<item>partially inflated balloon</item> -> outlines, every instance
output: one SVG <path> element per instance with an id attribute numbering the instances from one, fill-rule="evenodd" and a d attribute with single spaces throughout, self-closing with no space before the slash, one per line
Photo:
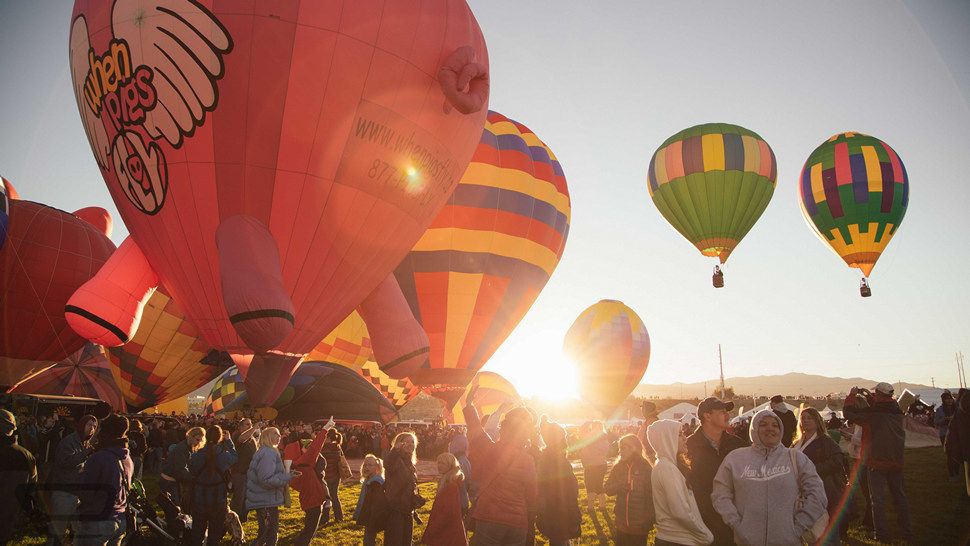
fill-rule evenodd
<path id="1" fill-rule="evenodd" d="M 28 374 L 65 359 L 82 348 L 86 342 L 69 327 L 64 316 L 64 308 L 72 293 L 98 271 L 115 249 L 111 241 L 88 223 L 69 213 L 30 201 L 12 199 L 5 202 L 9 212 L 7 225 L 3 231 L 6 241 L 0 249 L 0 385 L 13 385 Z"/>
<path id="2" fill-rule="evenodd" d="M 776 183 L 777 171 L 774 153 L 765 141 L 756 133 L 736 125 L 713 123 L 688 128 L 667 139 L 652 156 L 648 172 L 648 188 L 653 201 L 666 220 L 705 256 L 716 257 L 723 263 L 764 212 L 772 196 Z"/>
<path id="3" fill-rule="evenodd" d="M 624 401 L 639 383 L 648 366 L 650 354 L 650 339 L 644 323 L 634 311 L 621 302 L 613 300 L 602 300 L 583 311 L 567 332 L 564 342 L 564 350 L 578 366 L 579 390 L 582 399 L 606 415 L 610 415 L 615 408 Z"/>
<path id="4" fill-rule="evenodd" d="M 906 214 L 909 198 L 909 184 L 905 167 L 896 152 L 886 143 L 876 138 L 859 133 L 847 132 L 833 136 L 813 151 L 803 169 L 799 186 L 800 201 L 804 215 L 818 236 L 850 267 L 859 269 L 865 277 L 870 274 L 876 262 L 891 240 Z"/>
<path id="5" fill-rule="evenodd" d="M 457 184 L 477 144 L 488 104 L 488 60 L 484 37 L 464 0 L 303 1 L 227 2 L 176 0 L 152 3 L 141 0 L 76 0 L 71 28 L 70 63 L 77 105 L 91 147 L 113 199 L 145 259 L 210 346 L 247 357 L 249 394 L 265 401 L 279 394 L 299 361 L 385 279 L 422 234 Z M 86 300 L 84 310 L 102 320 L 100 312 L 116 306 L 107 292 L 102 303 Z"/>
<path id="6" fill-rule="evenodd" d="M 394 273 L 415 317 L 421 322 L 430 340 L 429 368 L 411 375 L 411 379 L 445 401 L 447 408 L 454 404 L 464 388 L 525 315 L 552 274 L 564 250 L 570 222 L 570 199 L 563 171 L 554 153 L 530 129 L 495 112 L 490 112 L 478 148 L 453 195 L 427 231 Z"/>
<path id="7" fill-rule="evenodd" d="M 105 401 L 116 411 L 125 412 L 126 407 L 101 347 L 89 342 L 79 351 L 51 367 L 27 378 L 13 387 L 10 392 L 51 395 L 66 395 L 93 398 Z"/>
<path id="8" fill-rule="evenodd" d="M 451 411 L 454 424 L 465 424 L 462 409 L 467 403 L 469 393 L 475 390 L 475 407 L 483 418 L 492 414 L 504 407 L 505 411 L 521 404 L 521 399 L 515 387 L 502 376 L 494 372 L 483 371 L 478 373 L 466 387 L 461 397 Z"/>
<path id="9" fill-rule="evenodd" d="M 198 331 L 185 317 L 180 308 L 164 289 L 160 288 L 153 293 L 144 308 L 139 326 L 131 341 L 120 347 L 110 347 L 107 351 L 113 373 L 130 411 L 140 411 L 185 396 L 215 378 L 233 364 L 228 354 L 211 349 L 205 341 L 200 338 Z"/>

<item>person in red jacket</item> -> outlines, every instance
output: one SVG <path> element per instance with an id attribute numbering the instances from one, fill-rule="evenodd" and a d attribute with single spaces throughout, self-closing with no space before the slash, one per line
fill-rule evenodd
<path id="1" fill-rule="evenodd" d="M 426 528 L 420 543 L 429 546 L 456 546 L 468 544 L 466 532 L 462 516 L 468 498 L 463 496 L 464 489 L 462 486 L 464 477 L 457 459 L 453 454 L 445 452 L 439 455 L 436 461 L 440 477 L 434 501 Z"/>
<path id="2" fill-rule="evenodd" d="M 316 431 L 315 437 L 305 450 L 299 440 L 292 442 L 284 448 L 285 458 L 293 461 L 293 469 L 298 471 L 302 474 L 290 481 L 290 486 L 299 493 L 300 505 L 305 513 L 304 527 L 294 540 L 295 545 L 309 545 L 319 525 L 324 508 L 330 504 L 330 493 L 322 474 L 326 474 L 326 460 L 319 456 L 329 431 L 334 425 L 332 418 L 326 425 L 322 425 L 318 422 L 314 427 Z"/>
<path id="3" fill-rule="evenodd" d="M 477 389 L 473 389 L 467 397 L 468 403 L 463 409 L 469 443 L 469 459 L 474 470 L 477 487 L 477 497 L 473 503 L 471 516 L 475 521 L 475 530 L 471 542 L 471 546 L 518 546 L 527 544 L 530 533 L 530 519 L 536 511 L 537 481 L 535 462 L 527 448 L 535 427 L 535 416 L 525 407 L 514 408 L 505 414 L 500 424 L 499 441 L 493 441 L 484 430 L 477 410 L 474 405 Z"/>

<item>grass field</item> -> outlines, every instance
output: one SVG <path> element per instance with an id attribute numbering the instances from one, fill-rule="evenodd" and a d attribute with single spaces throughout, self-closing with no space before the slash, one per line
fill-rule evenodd
<path id="1" fill-rule="evenodd" d="M 959 481 L 950 481 L 946 477 L 942 448 L 925 448 L 906 451 L 906 488 L 909 501 L 913 528 L 916 538 L 913 544 L 928 545 L 964 545 L 970 543 L 970 501 Z M 333 523 L 318 530 L 313 544 L 353 545 L 362 543 L 362 532 L 348 519 L 353 512 L 359 492 L 359 486 L 341 487 L 339 494 L 346 514 L 343 522 Z M 582 533 L 579 544 L 600 546 L 612 544 L 611 523 L 612 515 L 601 511 L 593 517 L 584 511 Z M 290 544 L 303 525 L 303 513 L 299 508 L 297 497 L 293 493 L 292 506 L 281 510 L 280 525 L 280 544 Z M 435 488 L 435 483 L 424 483 L 419 486 L 420 493 L 430 501 L 418 512 L 422 520 L 427 521 Z M 861 526 L 855 526 L 850 530 L 849 545 L 874 545 L 878 543 L 864 537 Z M 22 537 L 15 544 L 44 544 L 44 537 Z M 256 532 L 256 522 L 251 519 L 245 526 L 248 540 L 252 540 Z M 415 543 L 420 538 L 424 525 L 415 525 Z M 585 492 L 582 488 L 582 477 L 580 472 L 581 506 L 585 506 Z M 146 485 L 152 492 L 155 481 L 149 478 Z M 540 536 L 536 544 L 548 544 Z M 889 520 L 894 523 L 895 519 L 891 513 Z"/>

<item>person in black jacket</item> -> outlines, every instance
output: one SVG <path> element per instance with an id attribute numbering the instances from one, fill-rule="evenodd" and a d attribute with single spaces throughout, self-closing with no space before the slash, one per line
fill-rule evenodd
<path id="1" fill-rule="evenodd" d="M 14 415 L 6 410 L 0 410 L 0 544 L 5 544 L 12 539 L 13 532 L 20 512 L 29 513 L 33 507 L 34 491 L 37 481 L 37 468 L 33 455 L 17 443 L 16 435 L 17 425 Z"/>
<path id="2" fill-rule="evenodd" d="M 578 482 L 567 456 L 567 442 L 565 428 L 555 423 L 548 423 L 544 415 L 539 426 L 542 439 L 547 446 L 537 456 L 538 495 L 538 509 L 537 528 L 549 541 L 550 546 L 565 546 L 571 539 L 580 537 L 582 516 L 578 503 L 579 489 Z"/>
<path id="3" fill-rule="evenodd" d="M 128 434 L 128 443 L 130 456 L 134 465 L 134 478 L 140 480 L 142 477 L 144 458 L 148 450 L 147 439 L 144 433 L 144 428 L 142 422 L 134 418 L 130 423 L 130 428 Z"/>
<path id="4" fill-rule="evenodd" d="M 770 401 L 770 405 L 773 412 L 782 420 L 783 426 L 782 444 L 786 447 L 791 447 L 798 425 L 798 420 L 786 404 L 782 395 L 774 395 Z"/>
<path id="5" fill-rule="evenodd" d="M 815 466 L 816 471 L 823 483 L 827 500 L 827 511 L 831 522 L 823 544 L 839 545 L 839 537 L 845 538 L 848 530 L 847 522 L 838 521 L 847 482 L 847 473 L 844 463 L 844 456 L 838 444 L 827 434 L 824 421 L 817 409 L 809 407 L 801 412 L 799 420 L 799 430 L 791 448 L 804 453 Z"/>
<path id="6" fill-rule="evenodd" d="M 714 509 L 711 497 L 715 476 L 726 455 L 736 449 L 744 446 L 744 441 L 729 432 L 729 413 L 734 407 L 733 402 L 725 402 L 717 398 L 710 397 L 701 402 L 698 408 L 698 414 L 701 424 L 687 440 L 688 455 L 691 465 L 691 469 L 688 479 L 700 512 L 705 524 L 714 536 L 714 545 L 734 545 L 733 531 Z"/>
<path id="7" fill-rule="evenodd" d="M 903 462 L 905 443 L 904 416 L 898 404 L 893 398 L 893 388 L 891 384 L 883 382 L 876 385 L 873 392 L 867 397 L 860 395 L 859 389 L 853 388 L 846 399 L 843 412 L 850 422 L 863 425 L 863 442 L 864 455 L 868 455 L 866 465 L 868 472 L 869 486 L 876 540 L 891 543 L 891 536 L 886 516 L 886 491 L 887 487 L 896 509 L 897 520 L 902 540 L 908 541 L 912 540 L 908 503 L 904 488 L 903 471 Z"/>
<path id="8" fill-rule="evenodd" d="M 385 481 L 384 488 L 388 506 L 388 510 L 384 540 L 386 546 L 411 545 L 413 538 L 413 513 L 417 507 L 417 478 L 415 466 L 416 462 L 417 437 L 411 432 L 401 432 L 395 436 L 390 450 L 385 460 Z"/>

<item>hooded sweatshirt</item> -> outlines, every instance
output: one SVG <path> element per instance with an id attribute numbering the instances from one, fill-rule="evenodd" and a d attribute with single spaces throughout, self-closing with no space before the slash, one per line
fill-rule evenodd
<path id="1" fill-rule="evenodd" d="M 646 436 L 658 459 L 651 474 L 652 490 L 656 522 L 657 538 L 670 542 L 687 546 L 704 546 L 712 543 L 714 538 L 704 523 L 692 491 L 688 488 L 686 479 L 677 465 L 679 437 L 682 426 L 680 422 L 672 420 L 660 420 L 649 425 L 646 430 Z"/>
<path id="2" fill-rule="evenodd" d="M 128 489 L 131 483 L 134 468 L 126 444 L 102 448 L 90 456 L 85 463 L 79 478 L 79 519 L 84 520 L 121 520 L 125 515 L 128 497 Z"/>
<path id="3" fill-rule="evenodd" d="M 750 428 L 751 446 L 734 450 L 724 460 L 715 477 L 712 498 L 714 507 L 727 525 L 733 529 L 736 543 L 743 546 L 797 546 L 801 544 L 801 535 L 826 511 L 826 498 L 822 481 L 816 473 L 813 463 L 802 452 L 794 451 L 798 471 L 792 468 L 790 449 L 779 444 L 769 448 L 762 443 L 758 435 L 758 427 L 763 419 L 775 419 L 781 431 L 784 426 L 780 418 L 768 408 L 755 414 Z M 796 511 L 795 505 L 800 493 L 805 498 L 801 509 Z"/>

